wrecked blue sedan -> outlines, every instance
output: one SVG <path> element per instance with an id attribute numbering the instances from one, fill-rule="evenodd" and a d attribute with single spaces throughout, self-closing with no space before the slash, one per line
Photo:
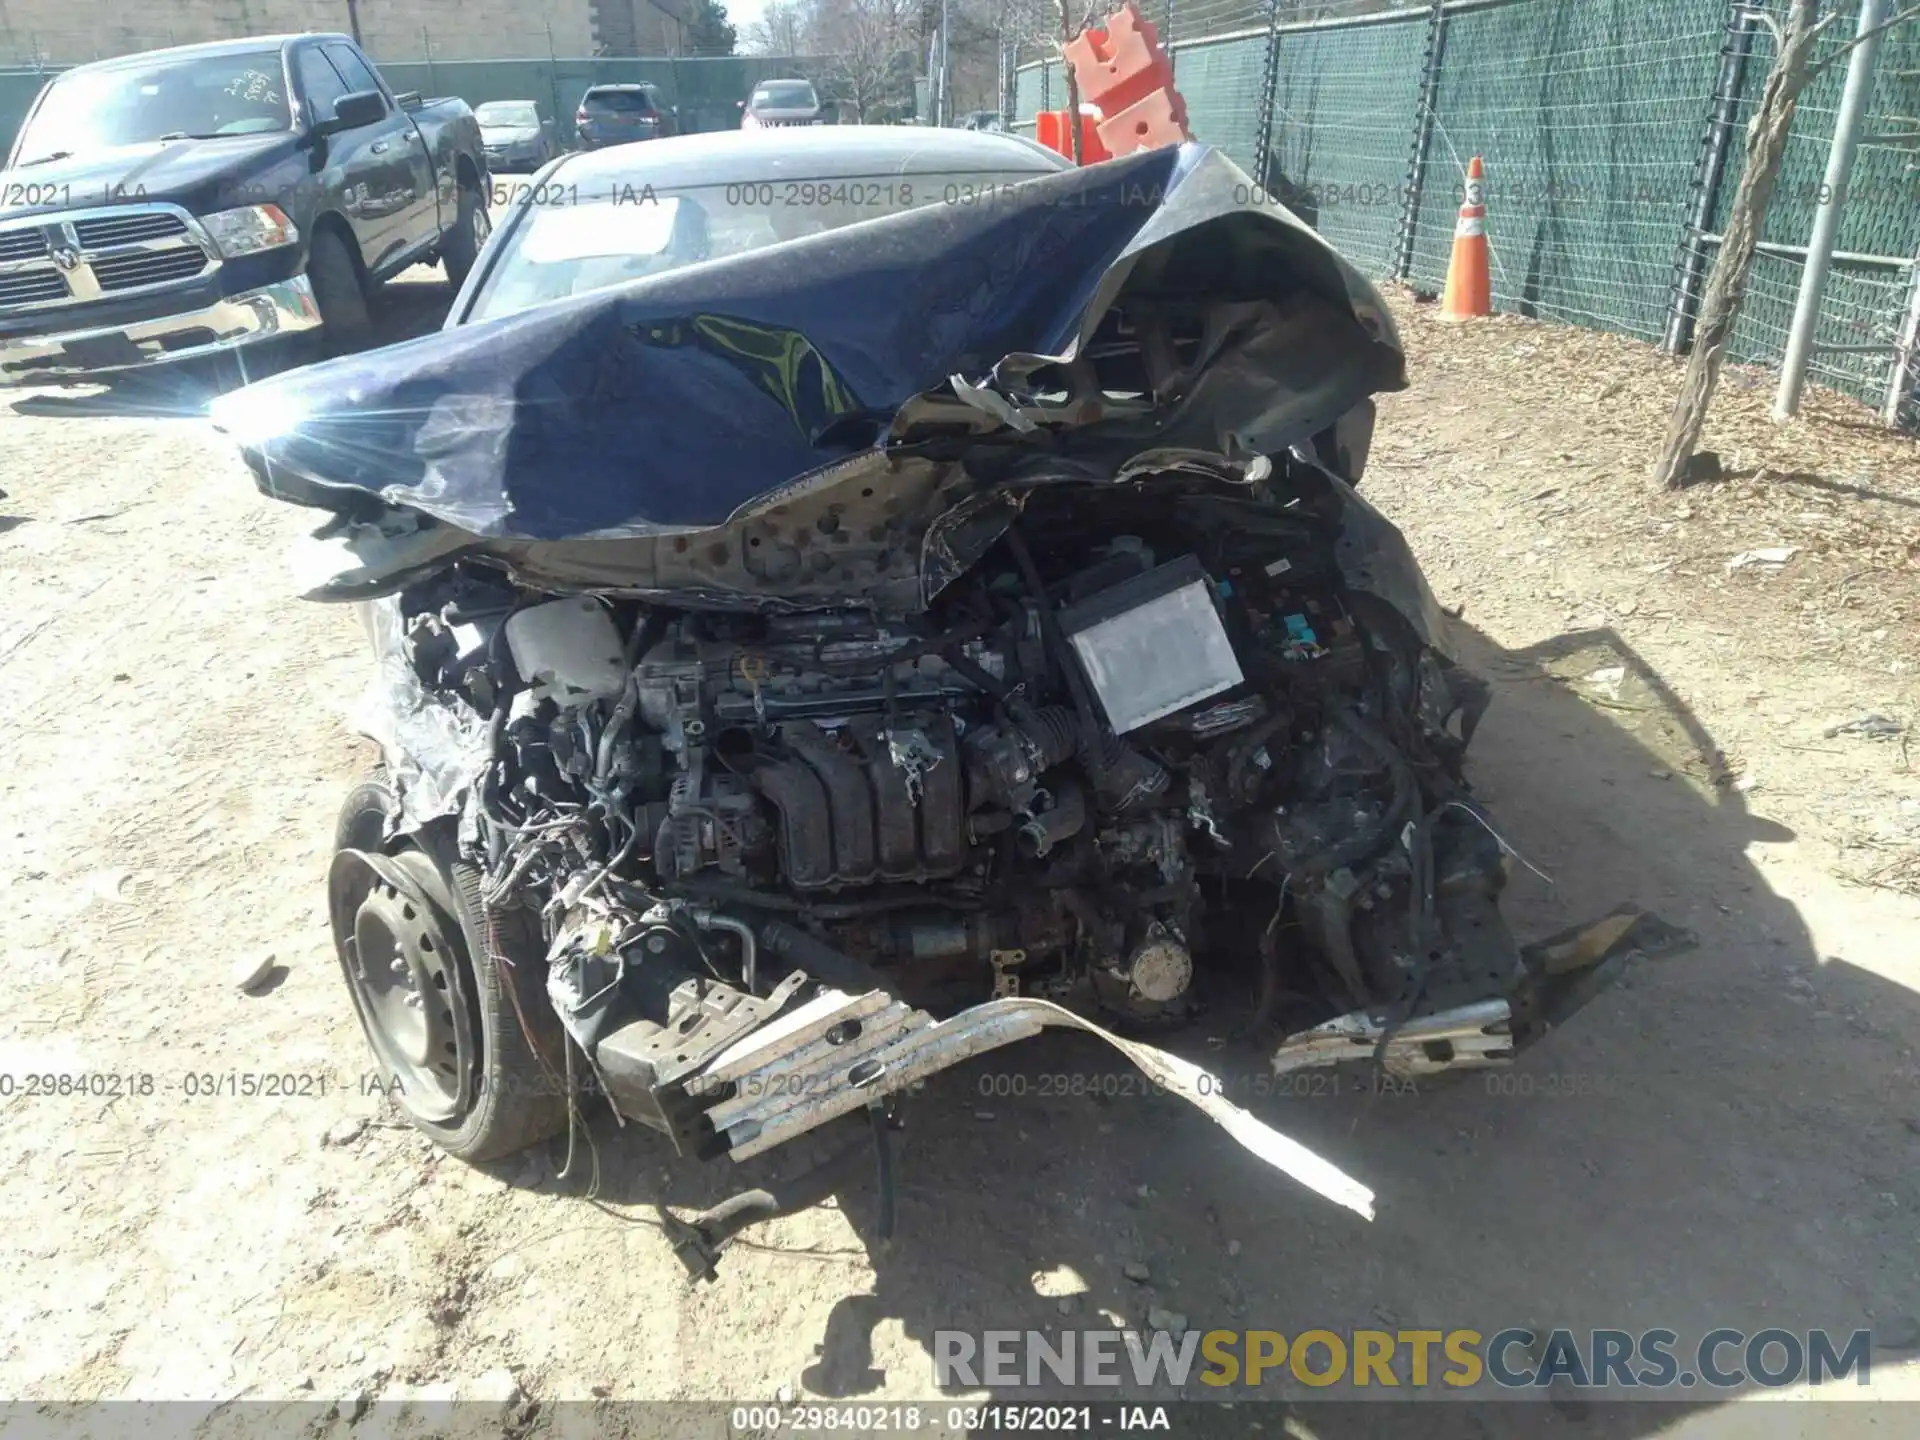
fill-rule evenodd
<path id="1" fill-rule="evenodd" d="M 679 1228 L 681 1255 L 702 1276 L 741 1226 L 816 1198 L 870 1161 L 903 1094 L 966 1056 L 1061 1025 L 1092 1031 L 1302 1184 L 1368 1214 L 1366 1187 L 1225 1101 L 1215 1077 L 1149 1042 L 1208 1017 L 1209 1034 L 1285 1035 L 1275 1067 L 1365 1059 L 1403 1075 L 1501 1063 L 1551 1016 L 1549 989 L 1631 936 L 1623 924 L 1556 967 L 1515 944 L 1499 912 L 1507 858 L 1461 775 L 1487 689 L 1446 657 L 1441 617 L 1400 535 L 1358 495 L 1378 393 L 1406 383 L 1395 329 L 1371 286 L 1217 151 L 1186 145 L 1080 169 L 1008 135 L 842 127 L 663 141 L 558 161 L 498 230 L 440 335 L 287 375 L 235 394 L 219 410 L 267 494 L 323 512 L 300 581 L 311 598 L 361 602 L 381 671 L 364 719 L 386 762 L 348 801 L 329 884 L 339 957 L 375 1056 L 410 1119 L 456 1155 L 494 1157 L 560 1130 L 588 1092 L 692 1155 L 746 1160 L 829 1124 L 861 1134 L 786 1191 L 757 1190 Z"/>

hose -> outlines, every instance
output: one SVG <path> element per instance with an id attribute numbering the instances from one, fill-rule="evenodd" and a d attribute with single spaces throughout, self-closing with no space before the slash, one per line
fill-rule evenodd
<path id="1" fill-rule="evenodd" d="M 813 1207 L 851 1182 L 865 1165 L 869 1141 L 864 1138 L 838 1152 L 814 1168 L 779 1184 L 736 1193 L 687 1222 L 697 1234 L 711 1261 L 719 1249 L 740 1232 L 756 1224 Z M 890 1212 L 891 1177 L 889 1161 L 888 1208 Z"/>
<path id="2" fill-rule="evenodd" d="M 757 936 L 752 927 L 742 920 L 698 906 L 691 906 L 686 912 L 695 924 L 705 929 L 726 931 L 735 935 L 740 944 L 742 955 L 742 972 L 747 993 L 756 995 L 757 959 Z"/>

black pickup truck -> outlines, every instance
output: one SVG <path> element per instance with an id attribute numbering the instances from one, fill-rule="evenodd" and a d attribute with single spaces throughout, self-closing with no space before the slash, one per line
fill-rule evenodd
<path id="1" fill-rule="evenodd" d="M 30 109 L 0 175 L 0 385 L 98 379 L 162 362 L 300 339 L 332 353 L 366 342 L 376 283 L 414 264 L 441 261 L 458 287 L 488 234 L 487 169 L 478 123 L 464 101 L 394 94 L 350 37 L 302 33 L 179 47 L 79 66 L 55 76 Z"/>

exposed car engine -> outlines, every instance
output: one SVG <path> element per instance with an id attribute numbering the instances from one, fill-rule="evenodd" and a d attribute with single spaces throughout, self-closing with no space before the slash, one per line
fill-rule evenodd
<path id="1" fill-rule="evenodd" d="M 939 1011 L 1000 995 L 1038 995 L 1125 1030 L 1172 1026 L 1224 1003 L 1231 1031 L 1310 1014 L 1444 998 L 1464 977 L 1517 976 L 1519 961 L 1495 907 L 1505 868 L 1499 844 L 1465 796 L 1459 762 L 1485 700 L 1482 686 L 1427 647 L 1389 605 L 1343 585 L 1334 560 L 1344 502 L 1315 466 L 1290 462 L 1250 488 L 1170 474 L 1116 486 L 1056 486 L 1034 492 L 1017 524 L 924 615 L 893 619 L 848 610 L 755 614 L 517 592 L 492 570 L 461 568 L 407 592 L 412 657 L 424 682 L 470 707 L 498 738 L 468 835 L 491 905 L 537 905 L 556 959 L 586 966 L 564 984 L 577 999 L 604 987 L 588 955 L 613 956 L 646 1024 L 675 1024 L 674 985 L 700 975 L 756 996 L 782 977 L 757 952 L 782 947 L 795 960 L 828 951 L 872 967 L 889 989 Z"/>

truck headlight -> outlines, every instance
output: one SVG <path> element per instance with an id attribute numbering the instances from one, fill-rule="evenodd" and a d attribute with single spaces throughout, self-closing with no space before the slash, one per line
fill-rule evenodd
<path id="1" fill-rule="evenodd" d="M 202 217 L 200 222 L 224 258 L 235 258 L 295 243 L 299 240 L 298 228 L 276 205 L 264 204 L 231 209 Z"/>

